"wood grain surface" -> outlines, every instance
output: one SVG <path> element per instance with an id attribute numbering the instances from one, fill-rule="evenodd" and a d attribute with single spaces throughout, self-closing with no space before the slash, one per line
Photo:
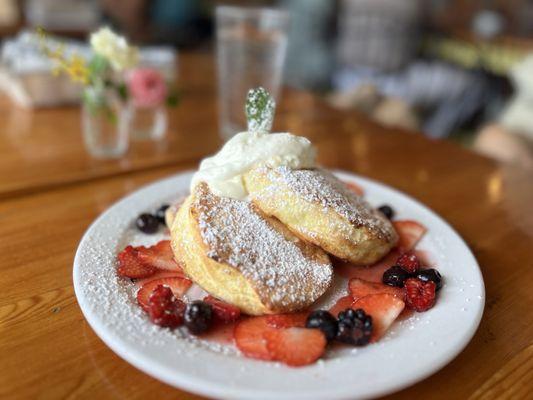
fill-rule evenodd
<path id="1" fill-rule="evenodd" d="M 36 192 L 42 189 L 150 169 L 189 162 L 203 157 L 215 151 L 221 143 L 218 133 L 216 96 L 214 81 L 214 61 L 210 54 L 192 54 L 181 55 L 176 85 L 180 92 L 181 101 L 178 107 L 169 109 L 168 116 L 169 127 L 165 140 L 157 142 L 145 141 L 130 141 L 130 147 L 126 156 L 117 160 L 99 160 L 92 158 L 85 150 L 82 137 L 80 108 L 75 106 L 43 109 L 32 111 L 15 107 L 5 98 L 0 98 L 0 194 L 0 199 L 16 195 Z M 286 89 L 283 94 L 283 100 L 277 110 L 278 116 L 295 113 L 305 116 L 304 106 L 317 100 L 306 93 Z"/>
<path id="2" fill-rule="evenodd" d="M 203 123 L 212 134 L 205 136 L 193 136 L 188 129 L 172 131 L 173 141 L 189 147 L 182 158 L 167 158 L 164 163 L 149 153 L 131 161 L 135 168 L 96 165 L 92 176 L 84 166 L 72 175 L 65 174 L 56 180 L 31 178 L 40 169 L 30 164 L 21 164 L 22 153 L 12 158 L 7 153 L 15 138 L 0 136 L 0 186 L 4 193 L 0 209 L 0 399 L 196 399 L 200 398 L 168 386 L 140 372 L 119 358 L 99 340 L 85 321 L 77 305 L 72 286 L 72 263 L 77 244 L 90 223 L 115 201 L 142 185 L 196 165 L 198 157 L 218 146 L 214 111 L 200 116 L 198 109 L 189 114 L 177 109 L 174 123 L 183 127 Z M 309 136 L 318 146 L 321 163 L 329 167 L 345 169 L 382 181 L 420 200 L 445 218 L 469 244 L 482 268 L 486 286 L 487 304 L 480 328 L 469 345 L 455 360 L 431 377 L 390 397 L 394 399 L 531 399 L 533 363 L 533 212 L 533 176 L 531 172 L 496 163 L 446 142 L 431 141 L 420 135 L 381 128 L 355 115 L 335 112 L 307 93 L 294 93 L 290 103 L 277 122 L 278 128 Z M 57 127 L 59 136 L 77 119 L 64 110 L 49 110 L 46 118 L 38 121 Z M 62 168 L 71 168 L 73 158 L 56 148 L 54 167 L 41 165 L 45 174 L 62 174 Z M 213 89 L 198 83 L 187 101 L 213 104 Z M 81 157 L 83 150 L 74 142 L 69 145 Z M 41 130 L 30 122 L 28 134 Z M 26 181 L 17 185 L 10 172 Z M 26 157 L 38 157 L 38 145 Z"/>

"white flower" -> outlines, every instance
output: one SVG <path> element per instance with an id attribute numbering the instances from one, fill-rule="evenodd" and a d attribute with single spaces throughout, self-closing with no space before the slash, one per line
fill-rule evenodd
<path id="1" fill-rule="evenodd" d="M 92 33 L 90 39 L 90 43 L 94 52 L 103 57 L 105 57 L 116 71 L 120 71 L 125 69 L 134 67 L 138 62 L 138 48 L 131 46 L 129 46 L 125 38 L 116 34 L 110 29 L 107 27 L 103 27 L 96 32 Z"/>

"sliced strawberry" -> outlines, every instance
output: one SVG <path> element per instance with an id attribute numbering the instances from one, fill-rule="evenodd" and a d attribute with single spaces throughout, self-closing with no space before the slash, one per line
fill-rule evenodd
<path id="1" fill-rule="evenodd" d="M 161 285 L 170 287 L 174 295 L 179 299 L 184 295 L 187 290 L 192 284 L 190 280 L 186 278 L 176 277 L 166 278 L 154 279 L 147 282 L 138 290 L 137 295 L 137 300 L 140 306 L 146 311 L 148 310 L 149 299 L 151 294 L 157 286 Z"/>
<path id="2" fill-rule="evenodd" d="M 354 301 L 353 297 L 351 295 L 347 295 L 338 299 L 336 303 L 331 307 L 329 311 L 333 316 L 337 317 L 340 312 L 345 310 L 348 308 L 350 308 Z"/>
<path id="3" fill-rule="evenodd" d="M 170 278 L 186 278 L 186 277 L 182 272 L 178 271 L 157 270 L 154 274 L 149 277 L 136 280 L 135 284 L 139 287 L 143 286 L 146 283 L 150 281 L 155 279 Z"/>
<path id="4" fill-rule="evenodd" d="M 408 220 L 402 220 L 400 221 L 393 221 L 394 228 L 395 228 L 399 236 L 398 247 L 404 251 L 412 250 L 421 239 L 427 230 L 428 229 L 416 221 Z"/>
<path id="5" fill-rule="evenodd" d="M 245 318 L 235 324 L 234 335 L 235 342 L 239 350 L 245 355 L 252 358 L 267 360 L 272 360 L 272 357 L 266 346 L 266 340 L 264 337 L 265 333 L 276 330 L 268 324 L 266 316 Z"/>
<path id="6" fill-rule="evenodd" d="M 370 266 L 355 266 L 351 264 L 335 260 L 335 271 L 340 275 L 348 279 L 353 278 L 358 278 L 372 282 L 381 282 L 383 273 L 394 264 L 400 254 L 395 248 L 386 256 L 378 262 Z"/>
<path id="7" fill-rule="evenodd" d="M 291 366 L 301 366 L 310 364 L 314 362 L 323 355 L 327 342 L 323 333 L 317 329 L 310 329 L 295 327 L 275 330 L 265 332 L 266 346 L 273 359 L 284 363 Z"/>
<path id="8" fill-rule="evenodd" d="M 364 191 L 362 187 L 357 184 L 353 182 L 349 182 L 345 181 L 344 183 L 348 189 L 354 193 L 359 196 L 363 196 L 364 195 Z"/>
<path id="9" fill-rule="evenodd" d="M 390 286 L 379 283 L 371 282 L 356 278 L 350 280 L 349 285 L 349 290 L 354 300 L 364 297 L 371 294 L 388 293 L 393 295 L 397 297 L 402 300 L 405 299 L 405 289 Z"/>
<path id="10" fill-rule="evenodd" d="M 307 312 L 299 312 L 301 313 L 268 315 L 267 317 L 267 321 L 269 325 L 275 328 L 305 327 L 305 325 L 308 314 Z"/>
<path id="11" fill-rule="evenodd" d="M 138 256 L 141 261 L 146 264 L 154 267 L 160 269 L 174 271 L 182 271 L 181 266 L 176 262 L 169 240 L 164 240 L 159 242 L 155 245 L 147 248 L 143 246 L 138 247 Z"/>
<path id="12" fill-rule="evenodd" d="M 375 342 L 381 338 L 405 307 L 405 303 L 395 296 L 387 293 L 380 294 L 371 294 L 357 300 L 352 306 L 353 309 L 361 308 L 368 314 L 372 316 L 373 330 L 371 341 Z"/>
<path id="13" fill-rule="evenodd" d="M 137 248 L 130 246 L 128 246 L 118 254 L 118 265 L 117 274 L 122 277 L 133 278 L 131 279 L 140 278 L 144 278 L 152 275 L 156 272 L 156 268 L 150 265 L 146 265 L 139 259 L 138 254 Z"/>
<path id="14" fill-rule="evenodd" d="M 203 300 L 205 302 L 211 305 L 213 309 L 215 320 L 224 324 L 230 323 L 236 321 L 239 317 L 241 313 L 240 309 L 235 306 L 218 299 L 208 294 Z"/>

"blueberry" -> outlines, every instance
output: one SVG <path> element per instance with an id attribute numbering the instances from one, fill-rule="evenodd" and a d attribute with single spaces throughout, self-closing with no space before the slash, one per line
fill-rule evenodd
<path id="1" fill-rule="evenodd" d="M 442 288 L 442 277 L 440 273 L 435 269 L 426 269 L 419 271 L 416 276 L 419 280 L 424 281 L 422 282 L 433 281 L 436 285 L 436 290 L 438 290 Z"/>
<path id="2" fill-rule="evenodd" d="M 136 220 L 136 225 L 139 230 L 145 233 L 150 234 L 157 232 L 159 226 L 159 222 L 156 217 L 152 215 L 147 213 L 142 213 Z"/>
<path id="3" fill-rule="evenodd" d="M 395 213 L 393 209 L 388 205 L 383 205 L 379 207 L 378 210 L 384 214 L 389 220 L 393 218 Z"/>
<path id="4" fill-rule="evenodd" d="M 202 333 L 206 331 L 210 328 L 213 317 L 213 311 L 211 305 L 201 300 L 197 300 L 187 305 L 184 316 L 184 323 L 190 332 L 194 334 L 198 334 Z"/>
<path id="5" fill-rule="evenodd" d="M 382 282 L 387 285 L 395 287 L 403 287 L 405 280 L 409 278 L 409 273 L 399 266 L 395 265 L 390 268 L 384 272 L 382 278 Z"/>
<path id="6" fill-rule="evenodd" d="M 337 333 L 337 320 L 332 314 L 327 311 L 323 310 L 318 310 L 310 313 L 306 321 L 306 328 L 313 328 L 320 329 L 325 335 L 327 340 L 329 341 L 335 338 Z"/>
<path id="7" fill-rule="evenodd" d="M 169 206 L 168 204 L 164 204 L 159 207 L 155 213 L 155 216 L 161 224 L 165 225 L 165 213 Z"/>
<path id="8" fill-rule="evenodd" d="M 353 310 L 349 309 L 339 313 L 339 319 L 336 339 L 341 342 L 357 346 L 363 346 L 369 343 L 373 328 L 372 317 L 366 314 L 362 309 Z M 342 319 L 340 318 L 342 314 Z"/>

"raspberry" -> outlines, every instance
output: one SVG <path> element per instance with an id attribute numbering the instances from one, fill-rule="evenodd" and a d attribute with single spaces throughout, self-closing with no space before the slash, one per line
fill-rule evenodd
<path id="1" fill-rule="evenodd" d="M 417 257 L 414 253 L 410 252 L 408 252 L 403 254 L 397 259 L 396 264 L 397 265 L 401 267 L 405 270 L 410 273 L 413 273 L 417 271 L 420 267 L 420 263 Z"/>
<path id="2" fill-rule="evenodd" d="M 148 313 L 150 318 L 153 323 L 163 327 L 175 328 L 182 325 L 185 311 L 185 303 L 175 297 L 170 287 L 158 285 L 153 291 L 149 298 L 148 305 Z"/>
<path id="3" fill-rule="evenodd" d="M 423 312 L 429 310 L 435 304 L 436 288 L 436 284 L 432 281 L 425 282 L 415 278 L 410 278 L 405 281 L 406 297 L 406 302 L 408 306 L 419 312 Z"/>

